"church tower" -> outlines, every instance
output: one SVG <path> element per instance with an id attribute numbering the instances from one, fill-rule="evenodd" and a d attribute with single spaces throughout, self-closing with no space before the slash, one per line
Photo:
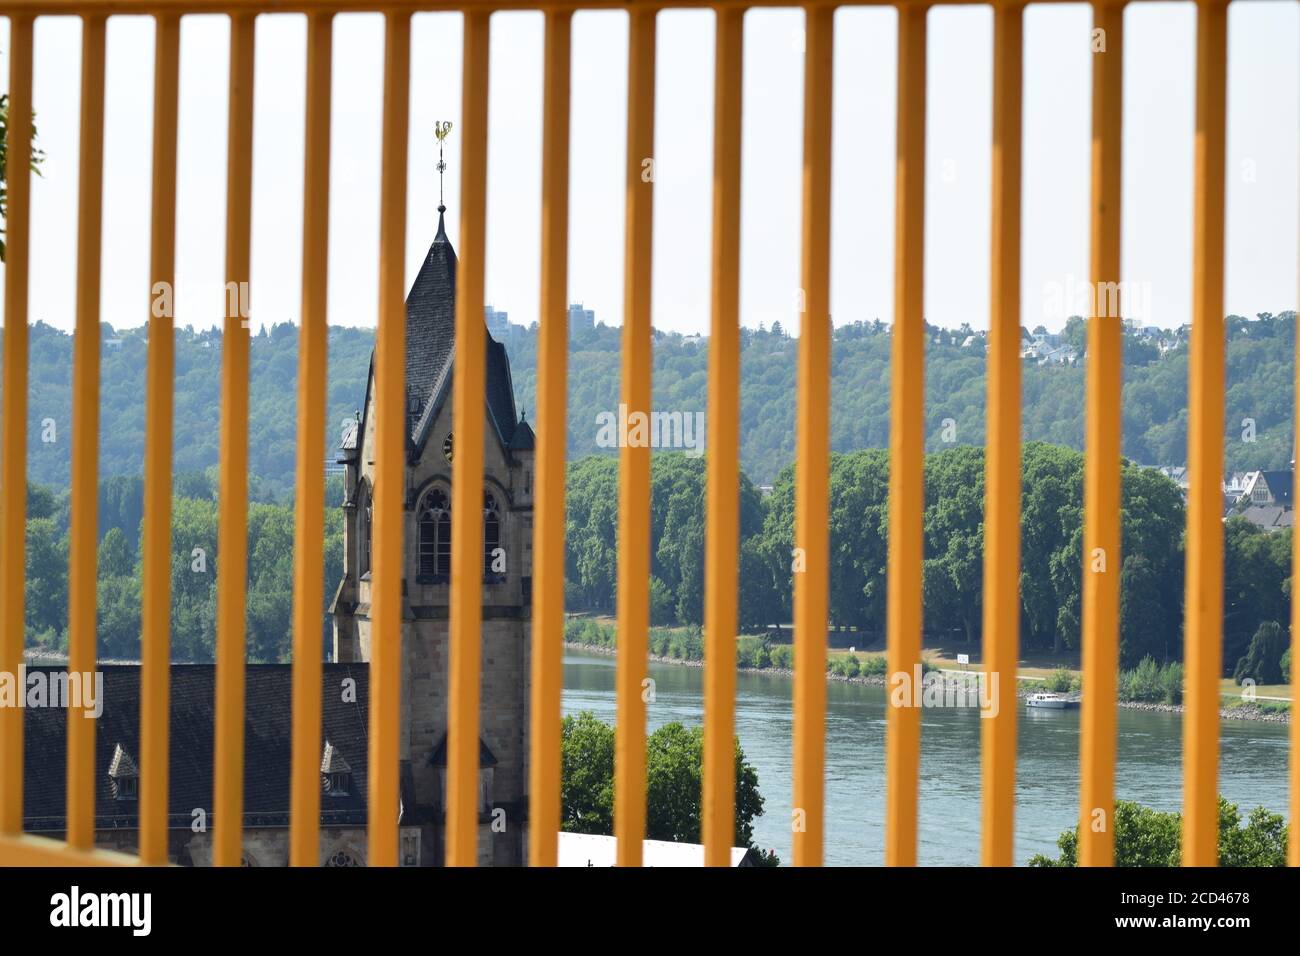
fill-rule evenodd
<path id="1" fill-rule="evenodd" d="M 457 258 L 446 235 L 441 204 L 437 232 L 406 300 L 406 453 L 403 537 L 401 720 L 400 760 L 402 856 L 411 857 L 411 838 L 418 827 L 420 864 L 440 865 L 444 859 L 451 537 L 452 467 L 457 440 L 451 429 Z M 527 759 L 534 436 L 529 424 L 516 411 L 509 363 L 504 346 L 487 334 L 482 567 L 482 664 L 478 858 L 480 865 L 513 865 L 524 863 L 527 820 Z M 360 418 L 344 429 L 338 458 L 344 465 L 345 556 L 343 577 L 333 602 L 334 661 L 369 662 L 372 643 L 370 567 L 375 428 L 373 354 Z"/>

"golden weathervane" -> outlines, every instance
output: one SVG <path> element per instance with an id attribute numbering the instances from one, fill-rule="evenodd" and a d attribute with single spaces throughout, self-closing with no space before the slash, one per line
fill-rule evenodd
<path id="1" fill-rule="evenodd" d="M 448 121 L 435 121 L 435 136 L 438 142 L 439 150 L 439 160 L 436 167 L 440 175 L 440 197 L 439 212 L 445 211 L 445 206 L 443 200 L 443 176 L 446 169 L 446 165 L 443 155 L 443 145 L 445 140 L 452 128 L 452 123 Z"/>

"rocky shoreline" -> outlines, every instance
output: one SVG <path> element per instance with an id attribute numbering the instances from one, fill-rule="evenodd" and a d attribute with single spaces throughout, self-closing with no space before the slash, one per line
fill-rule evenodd
<path id="1" fill-rule="evenodd" d="M 1266 711 L 1257 704 L 1248 704 L 1238 707 L 1220 709 L 1220 718 L 1227 720 L 1253 720 L 1272 723 L 1290 724 L 1291 720 L 1291 711 L 1277 712 Z M 1118 707 L 1142 711 L 1181 714 L 1184 710 L 1183 705 L 1173 705 L 1157 703 L 1119 701 Z M 882 675 L 872 675 L 849 677 L 834 674 L 827 671 L 826 680 L 877 686 L 886 686 L 886 678 Z M 615 656 L 615 649 L 566 641 L 565 648 L 606 656 Z M 649 658 L 652 662 L 693 667 L 703 667 L 703 661 L 695 661 L 650 654 Z M 793 670 L 786 668 L 768 667 L 757 669 L 746 669 L 746 673 L 788 678 L 794 678 Z M 1040 691 L 1036 688 L 1017 686 L 1017 697 L 1022 699 Z"/>

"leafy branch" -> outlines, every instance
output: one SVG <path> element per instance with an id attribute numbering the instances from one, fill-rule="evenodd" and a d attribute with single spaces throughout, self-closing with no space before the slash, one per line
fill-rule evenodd
<path id="1" fill-rule="evenodd" d="M 3 238 L 7 221 L 7 156 L 9 113 L 9 94 L 0 94 L 0 263 L 6 259 L 6 245 Z M 35 111 L 32 116 L 31 140 L 32 144 L 30 170 L 37 175 L 41 175 L 39 168 L 45 157 L 43 151 L 36 145 L 37 133 L 35 122 Z"/>

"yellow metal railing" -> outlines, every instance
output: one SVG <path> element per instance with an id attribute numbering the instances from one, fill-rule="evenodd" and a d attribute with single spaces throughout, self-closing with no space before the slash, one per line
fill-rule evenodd
<path id="1" fill-rule="evenodd" d="M 318 855 L 324 402 L 332 16 L 339 11 L 381 10 L 386 15 L 378 336 L 373 626 L 378 634 L 400 635 L 405 238 L 411 14 L 434 9 L 465 13 L 461 248 L 457 316 L 447 863 L 472 866 L 476 860 L 481 532 L 483 308 L 489 14 L 494 10 L 543 9 L 546 16 L 536 511 L 534 532 L 529 863 L 554 866 L 560 810 L 570 19 L 574 9 L 626 9 L 630 15 L 622 400 L 631 411 L 650 411 L 652 178 L 641 174 L 653 154 L 656 11 L 664 6 L 716 9 L 713 295 L 708 395 L 713 447 L 708 458 L 703 838 L 709 865 L 725 865 L 734 830 L 733 751 L 738 538 L 738 319 L 743 13 L 781 0 L 0 0 L 0 14 L 10 17 L 7 261 L 0 489 L 0 671 L 16 672 L 23 658 L 27 360 L 33 17 L 61 14 L 84 19 L 70 559 L 70 668 L 94 671 L 101 201 L 105 24 L 109 14 L 151 14 L 156 21 L 150 292 L 174 276 L 179 18 L 205 12 L 231 16 L 226 279 L 244 284 L 249 278 L 254 22 L 258 12 L 302 12 L 308 15 L 302 336 L 296 490 L 291 864 L 316 865 Z M 1185 710 L 1185 863 L 1215 863 L 1223 529 L 1219 514 L 1224 392 L 1223 317 L 1226 0 L 1198 0 L 1194 282 L 1186 606 L 1187 709 Z M 1007 678 L 998 687 L 998 715 L 983 722 L 983 863 L 1013 862 L 1016 708 L 1014 674 L 1018 655 L 1020 443 L 1019 285 L 1023 2 L 994 3 L 992 268 L 986 461 L 984 668 Z M 834 11 L 838 3 L 806 3 L 802 280 L 805 295 L 799 348 L 795 543 L 794 863 L 818 866 L 823 861 L 826 632 L 828 595 L 830 148 Z M 910 675 L 922 650 L 923 317 L 926 2 L 893 2 L 899 12 L 895 318 L 891 418 L 888 670 Z M 1081 862 L 1106 866 L 1112 862 L 1120 566 L 1120 319 L 1095 309 L 1088 326 L 1083 642 L 1085 683 L 1080 790 Z M 239 865 L 242 837 L 249 343 L 244 315 L 226 317 L 222 374 L 214 863 Z M 150 314 L 143 559 L 140 863 L 166 863 L 173 325 L 168 315 Z M 620 865 L 639 865 L 645 828 L 645 709 L 650 549 L 649 448 L 623 447 L 620 460 L 615 824 Z M 137 858 L 94 849 L 93 723 L 70 720 L 68 734 L 67 842 L 22 834 L 23 711 L 0 708 L 0 864 L 132 864 Z M 1094 0 L 1107 52 L 1093 58 L 1091 277 L 1094 289 L 1119 281 L 1123 0 Z M 399 649 L 393 639 L 372 641 L 369 754 L 369 863 L 397 864 Z M 915 707 L 889 707 L 887 724 L 886 863 L 916 863 L 920 716 Z M 1300 726 L 1292 722 L 1292 820 L 1300 809 Z M 1300 634 L 1300 602 L 1293 602 L 1293 635 Z M 1291 840 L 1290 863 L 1300 865 L 1300 841 Z"/>

